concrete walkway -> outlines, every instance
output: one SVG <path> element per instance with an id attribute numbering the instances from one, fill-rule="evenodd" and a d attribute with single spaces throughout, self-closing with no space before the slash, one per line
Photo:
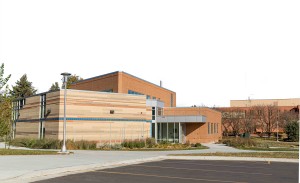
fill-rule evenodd
<path id="1" fill-rule="evenodd" d="M 198 153 L 221 152 L 248 152 L 250 151 L 240 150 L 226 146 L 222 144 L 202 144 L 209 147 L 211 149 L 199 150 L 191 150 L 169 151 L 98 151 L 90 151 L 86 150 L 82 151 L 71 151 L 75 154 L 65 155 L 50 155 L 6 156 L 0 156 L 0 160 L 1 164 L 0 169 L 0 182 L 28 182 L 42 178 L 50 178 L 45 175 L 54 176 L 63 175 L 72 172 L 88 171 L 94 169 L 105 168 L 113 166 L 118 166 L 147 161 L 152 161 L 169 158 L 165 155 L 172 154 L 183 154 Z M 243 158 L 238 159 L 243 161 Z"/>

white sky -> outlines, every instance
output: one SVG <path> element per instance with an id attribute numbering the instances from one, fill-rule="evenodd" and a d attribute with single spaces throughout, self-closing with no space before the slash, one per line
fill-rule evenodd
<path id="1" fill-rule="evenodd" d="M 128 0 L 27 0 L 0 0 L 1 13 L 0 26 L 0 63 L 5 63 L 5 74 L 12 74 L 10 85 L 14 84 L 26 72 L 29 79 L 40 92 L 48 90 L 53 82 L 61 81 L 60 73 L 65 71 L 87 78 L 119 70 L 124 71 L 157 84 L 162 80 L 163 86 L 177 93 L 177 106 L 205 105 L 210 106 L 229 106 L 230 99 L 265 98 L 300 98 L 300 91 L 299 76 L 300 70 L 300 26 L 299 22 L 300 12 L 300 1 L 256 0 L 247 1 L 241 0 L 227 1 L 221 0 L 167 0 L 136 1 Z"/>

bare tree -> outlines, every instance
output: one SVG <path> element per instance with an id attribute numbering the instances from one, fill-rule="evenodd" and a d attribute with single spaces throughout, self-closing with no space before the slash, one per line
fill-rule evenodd
<path id="1" fill-rule="evenodd" d="M 222 123 L 225 133 L 231 133 L 236 136 L 240 134 L 241 133 L 243 124 L 242 125 L 244 118 L 244 112 L 241 110 L 237 108 L 234 108 L 222 113 Z"/>
<path id="2" fill-rule="evenodd" d="M 250 109 L 246 110 L 245 109 L 245 114 L 243 126 L 243 131 L 249 133 L 254 133 L 256 130 L 256 126 L 257 126 L 256 122 L 255 115 L 253 108 L 251 107 Z"/>
<path id="3" fill-rule="evenodd" d="M 279 122 L 279 111 L 278 106 L 274 105 L 256 105 L 258 106 L 253 106 L 253 108 L 255 115 L 255 119 L 258 132 L 259 131 L 261 131 L 261 135 L 266 134 L 270 137 L 272 133 L 276 128 L 276 123 Z"/>

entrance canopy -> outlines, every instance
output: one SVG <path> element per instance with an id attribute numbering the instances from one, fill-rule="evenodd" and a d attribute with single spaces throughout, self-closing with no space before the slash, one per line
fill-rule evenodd
<path id="1" fill-rule="evenodd" d="M 157 117 L 156 121 L 160 123 L 171 123 L 175 122 L 190 123 L 205 123 L 206 121 L 206 116 L 198 115 L 194 116 L 190 115 L 192 116 L 157 116 Z"/>

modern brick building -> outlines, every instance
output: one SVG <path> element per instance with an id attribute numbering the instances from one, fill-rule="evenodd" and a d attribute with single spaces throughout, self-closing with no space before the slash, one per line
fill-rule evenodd
<path id="1" fill-rule="evenodd" d="M 297 120 L 299 116 L 300 98 L 292 98 L 290 99 L 266 99 L 232 100 L 230 102 L 230 107 L 221 107 L 215 108 L 222 112 L 222 129 L 224 133 L 232 133 L 234 126 L 242 126 L 246 123 L 252 123 L 253 125 L 246 124 L 253 127 L 252 132 L 262 133 L 269 132 L 267 133 L 278 132 L 283 133 L 283 128 L 287 121 L 292 119 Z M 243 132 L 242 128 L 240 132 Z M 278 127 L 276 126 L 278 122 Z"/>
<path id="2" fill-rule="evenodd" d="M 176 107 L 176 93 L 172 91 L 139 78 L 124 72 L 115 72 L 83 80 L 72 84 L 71 89 L 67 89 L 67 138 L 77 140 L 89 140 L 98 141 L 101 143 L 119 143 L 125 140 L 144 139 L 150 137 L 155 138 L 158 142 L 163 141 L 167 141 L 175 143 L 184 143 L 188 141 L 192 143 L 214 142 L 221 139 L 221 113 L 213 109 L 202 107 Z M 64 98 L 63 91 L 58 91 L 54 92 L 47 92 L 13 102 L 14 137 L 49 138 L 62 139 L 63 123 L 63 102 Z"/>

